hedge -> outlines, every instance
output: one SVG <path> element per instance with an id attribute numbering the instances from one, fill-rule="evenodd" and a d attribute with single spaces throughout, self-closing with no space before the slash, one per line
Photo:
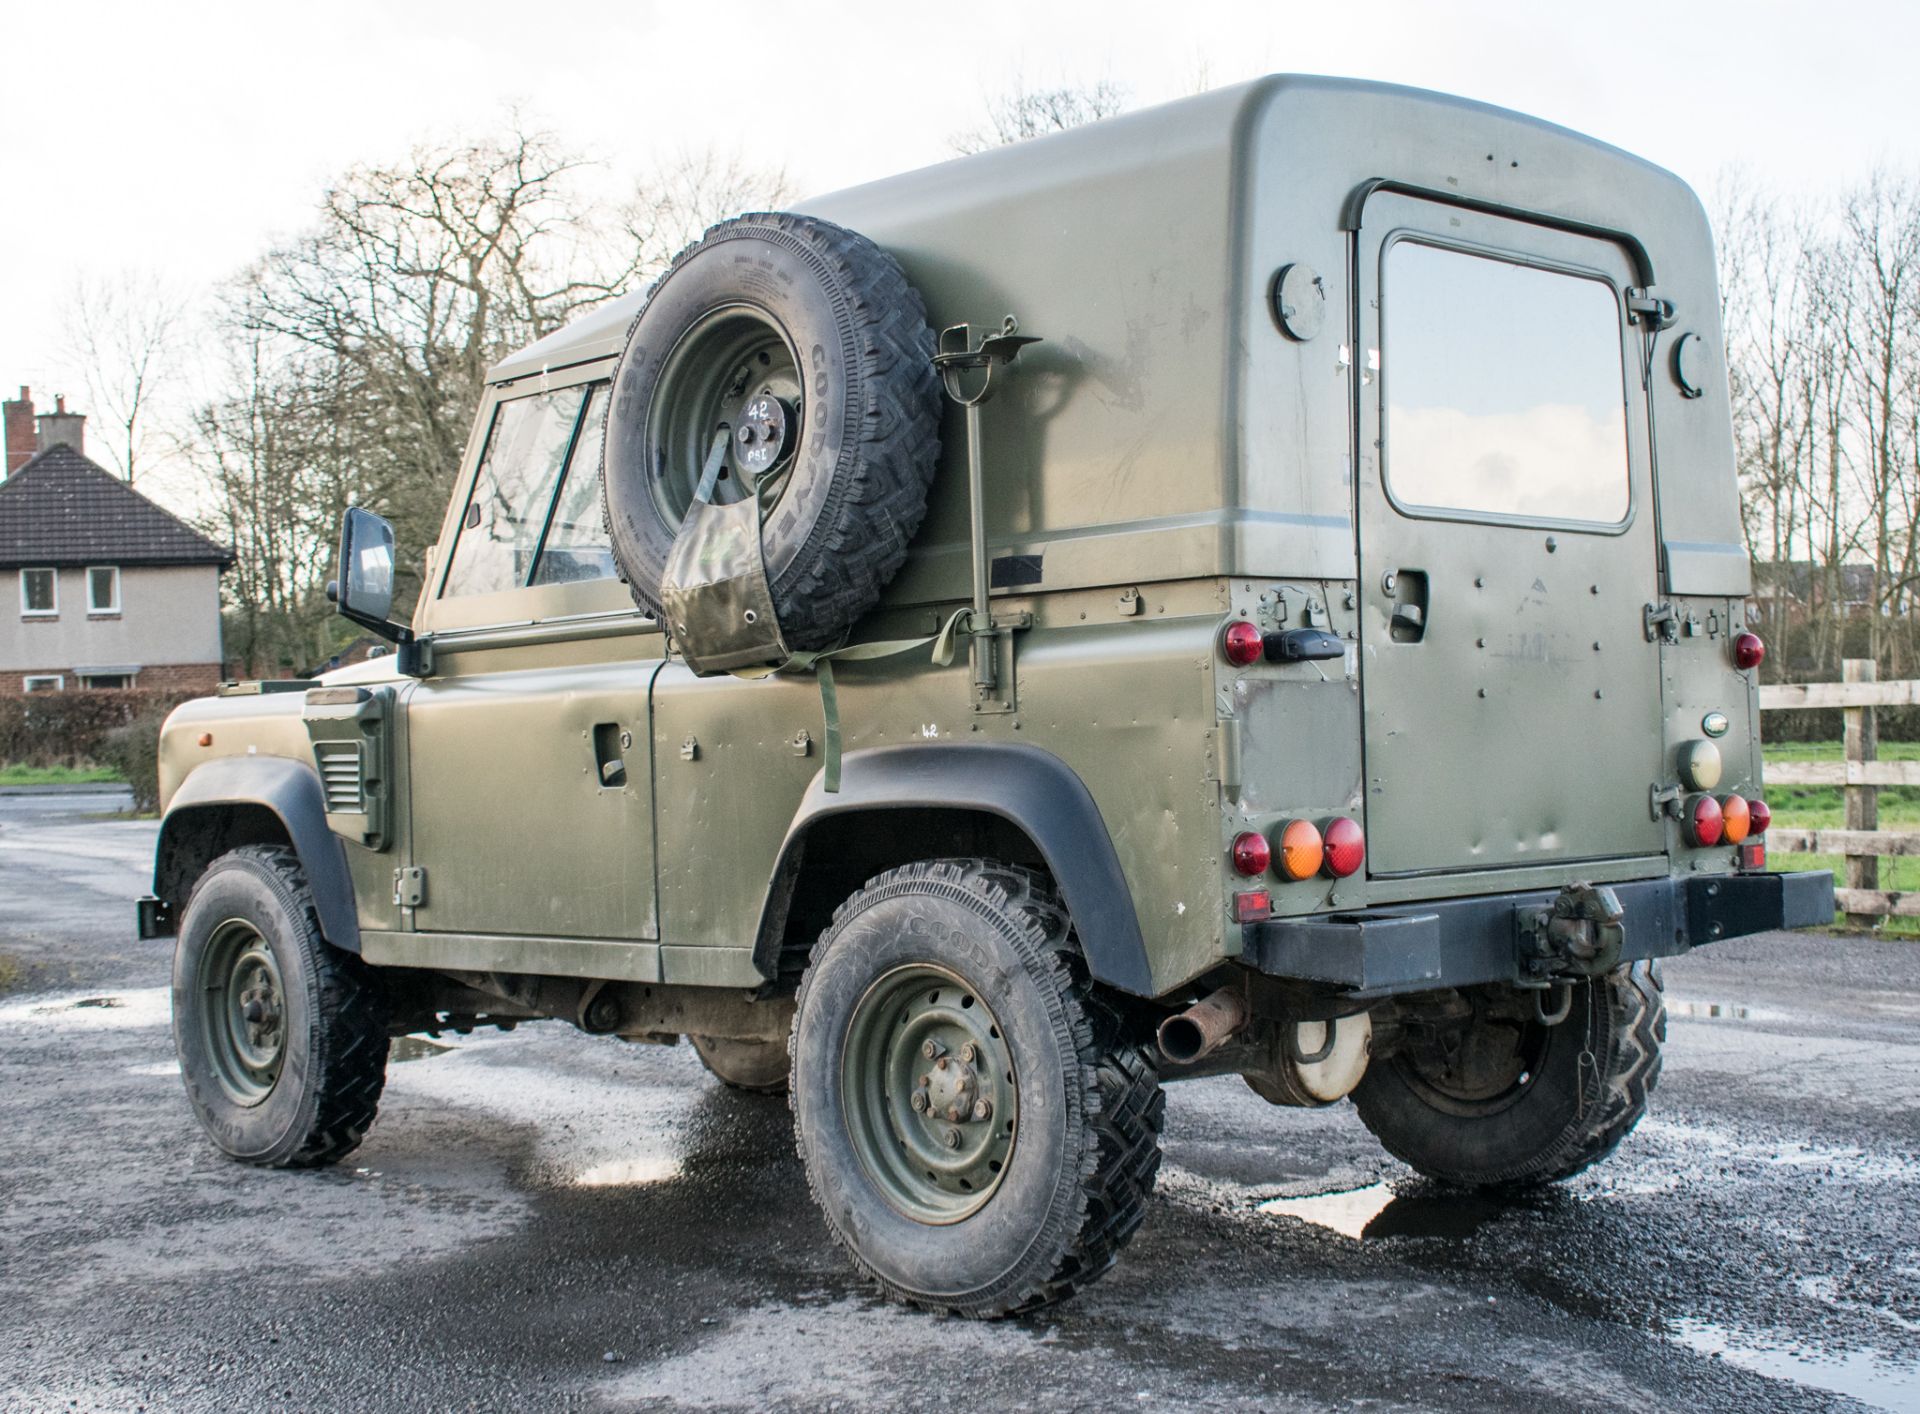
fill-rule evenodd
<path id="1" fill-rule="evenodd" d="M 0 696 L 0 762 L 44 767 L 118 764 L 107 741 L 110 734 L 133 723 L 149 724 L 156 733 L 167 712 L 180 702 L 200 694 L 119 689 Z"/>

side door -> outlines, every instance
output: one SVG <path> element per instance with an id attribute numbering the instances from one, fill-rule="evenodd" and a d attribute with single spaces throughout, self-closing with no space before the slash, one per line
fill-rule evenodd
<path id="1" fill-rule="evenodd" d="M 600 374 L 496 391 L 484 441 L 449 524 L 421 621 L 431 631 L 431 671 L 406 700 L 411 811 L 413 926 L 419 932 L 622 941 L 658 937 L 651 781 L 649 692 L 661 658 L 661 637 L 636 609 L 607 549 L 598 483 L 608 384 Z"/>
<path id="2" fill-rule="evenodd" d="M 1368 199 L 1358 239 L 1361 479 L 1357 492 L 1362 593 L 1362 678 L 1369 870 L 1377 878 L 1659 856 L 1666 833 L 1649 808 L 1649 785 L 1662 776 L 1660 652 L 1644 633 L 1643 608 L 1657 594 L 1657 535 L 1640 330 L 1626 319 L 1626 293 L 1636 279 L 1626 250 L 1605 239 L 1386 192 Z"/>

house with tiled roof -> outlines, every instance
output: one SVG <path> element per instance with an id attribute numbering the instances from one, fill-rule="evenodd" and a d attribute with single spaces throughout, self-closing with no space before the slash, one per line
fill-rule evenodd
<path id="1" fill-rule="evenodd" d="M 230 551 L 191 528 L 84 454 L 84 414 L 68 413 L 61 398 L 52 413 L 34 414 L 29 388 L 4 403 L 6 475 L 0 482 L 0 594 L 14 597 L 12 605 L 0 597 L 0 694 L 136 688 L 171 692 L 213 688 L 222 675 L 219 578 L 233 560 Z"/>

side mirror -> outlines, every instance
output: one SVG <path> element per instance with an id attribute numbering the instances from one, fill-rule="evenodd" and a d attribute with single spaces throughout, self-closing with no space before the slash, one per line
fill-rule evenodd
<path id="1" fill-rule="evenodd" d="M 339 546 L 339 578 L 326 584 L 326 595 L 343 617 L 400 646 L 399 663 L 402 672 L 418 676 L 424 656 L 411 628 L 388 619 L 393 603 L 395 571 L 395 537 L 390 523 L 377 515 L 354 506 L 343 517 Z"/>
<path id="2" fill-rule="evenodd" d="M 342 524 L 339 553 L 339 578 L 333 597 L 342 615 L 360 623 L 372 620 L 385 624 L 392 605 L 394 585 L 394 534 L 389 521 L 355 506 L 346 511 Z"/>

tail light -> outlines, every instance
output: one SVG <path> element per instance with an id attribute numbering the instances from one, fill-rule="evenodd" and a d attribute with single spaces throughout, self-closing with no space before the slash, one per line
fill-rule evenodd
<path id="1" fill-rule="evenodd" d="M 1261 632 L 1256 625 L 1245 620 L 1235 620 L 1227 625 L 1223 633 L 1221 643 L 1222 652 L 1227 661 L 1236 666 L 1246 666 L 1259 660 L 1263 655 L 1263 640 Z"/>
<path id="2" fill-rule="evenodd" d="M 1751 670 L 1758 667 L 1765 659 L 1765 644 L 1758 635 L 1750 631 L 1743 631 L 1732 638 L 1731 647 L 1733 659 L 1737 667 L 1742 670 Z"/>
<path id="3" fill-rule="evenodd" d="M 1357 872 L 1363 862 L 1365 849 L 1363 832 L 1357 822 L 1347 817 L 1334 817 L 1325 823 L 1322 831 L 1324 848 L 1323 871 L 1332 878 L 1345 878 Z"/>
<path id="4" fill-rule="evenodd" d="M 1736 794 L 1730 794 L 1719 799 L 1722 835 L 1726 843 L 1738 845 L 1751 834 L 1751 816 L 1749 803 L 1742 797 Z"/>
<path id="5" fill-rule="evenodd" d="M 1233 866 L 1238 873 L 1250 877 L 1263 875 L 1271 865 L 1271 849 L 1265 836 L 1257 832 L 1247 831 L 1236 836 L 1231 847 L 1231 857 Z"/>
<path id="6" fill-rule="evenodd" d="M 1271 917 L 1271 895 L 1267 889 L 1236 892 L 1233 896 L 1232 910 L 1234 922 L 1247 923 L 1265 921 Z"/>
<path id="7" fill-rule="evenodd" d="M 1723 830 L 1723 817 L 1720 803 L 1709 794 L 1693 797 L 1686 814 L 1686 834 L 1689 843 L 1695 847 L 1705 848 L 1716 845 L 1721 841 Z"/>
<path id="8" fill-rule="evenodd" d="M 1324 845 L 1320 831 L 1310 820 L 1296 819 L 1285 824 L 1280 835 L 1280 855 L 1278 870 L 1282 877 L 1295 881 L 1310 878 L 1320 873 L 1324 860 Z"/>
<path id="9" fill-rule="evenodd" d="M 1748 838 L 1757 838 L 1765 834 L 1771 822 L 1771 810 L 1763 800 L 1754 799 L 1747 801 L 1749 817 Z"/>

